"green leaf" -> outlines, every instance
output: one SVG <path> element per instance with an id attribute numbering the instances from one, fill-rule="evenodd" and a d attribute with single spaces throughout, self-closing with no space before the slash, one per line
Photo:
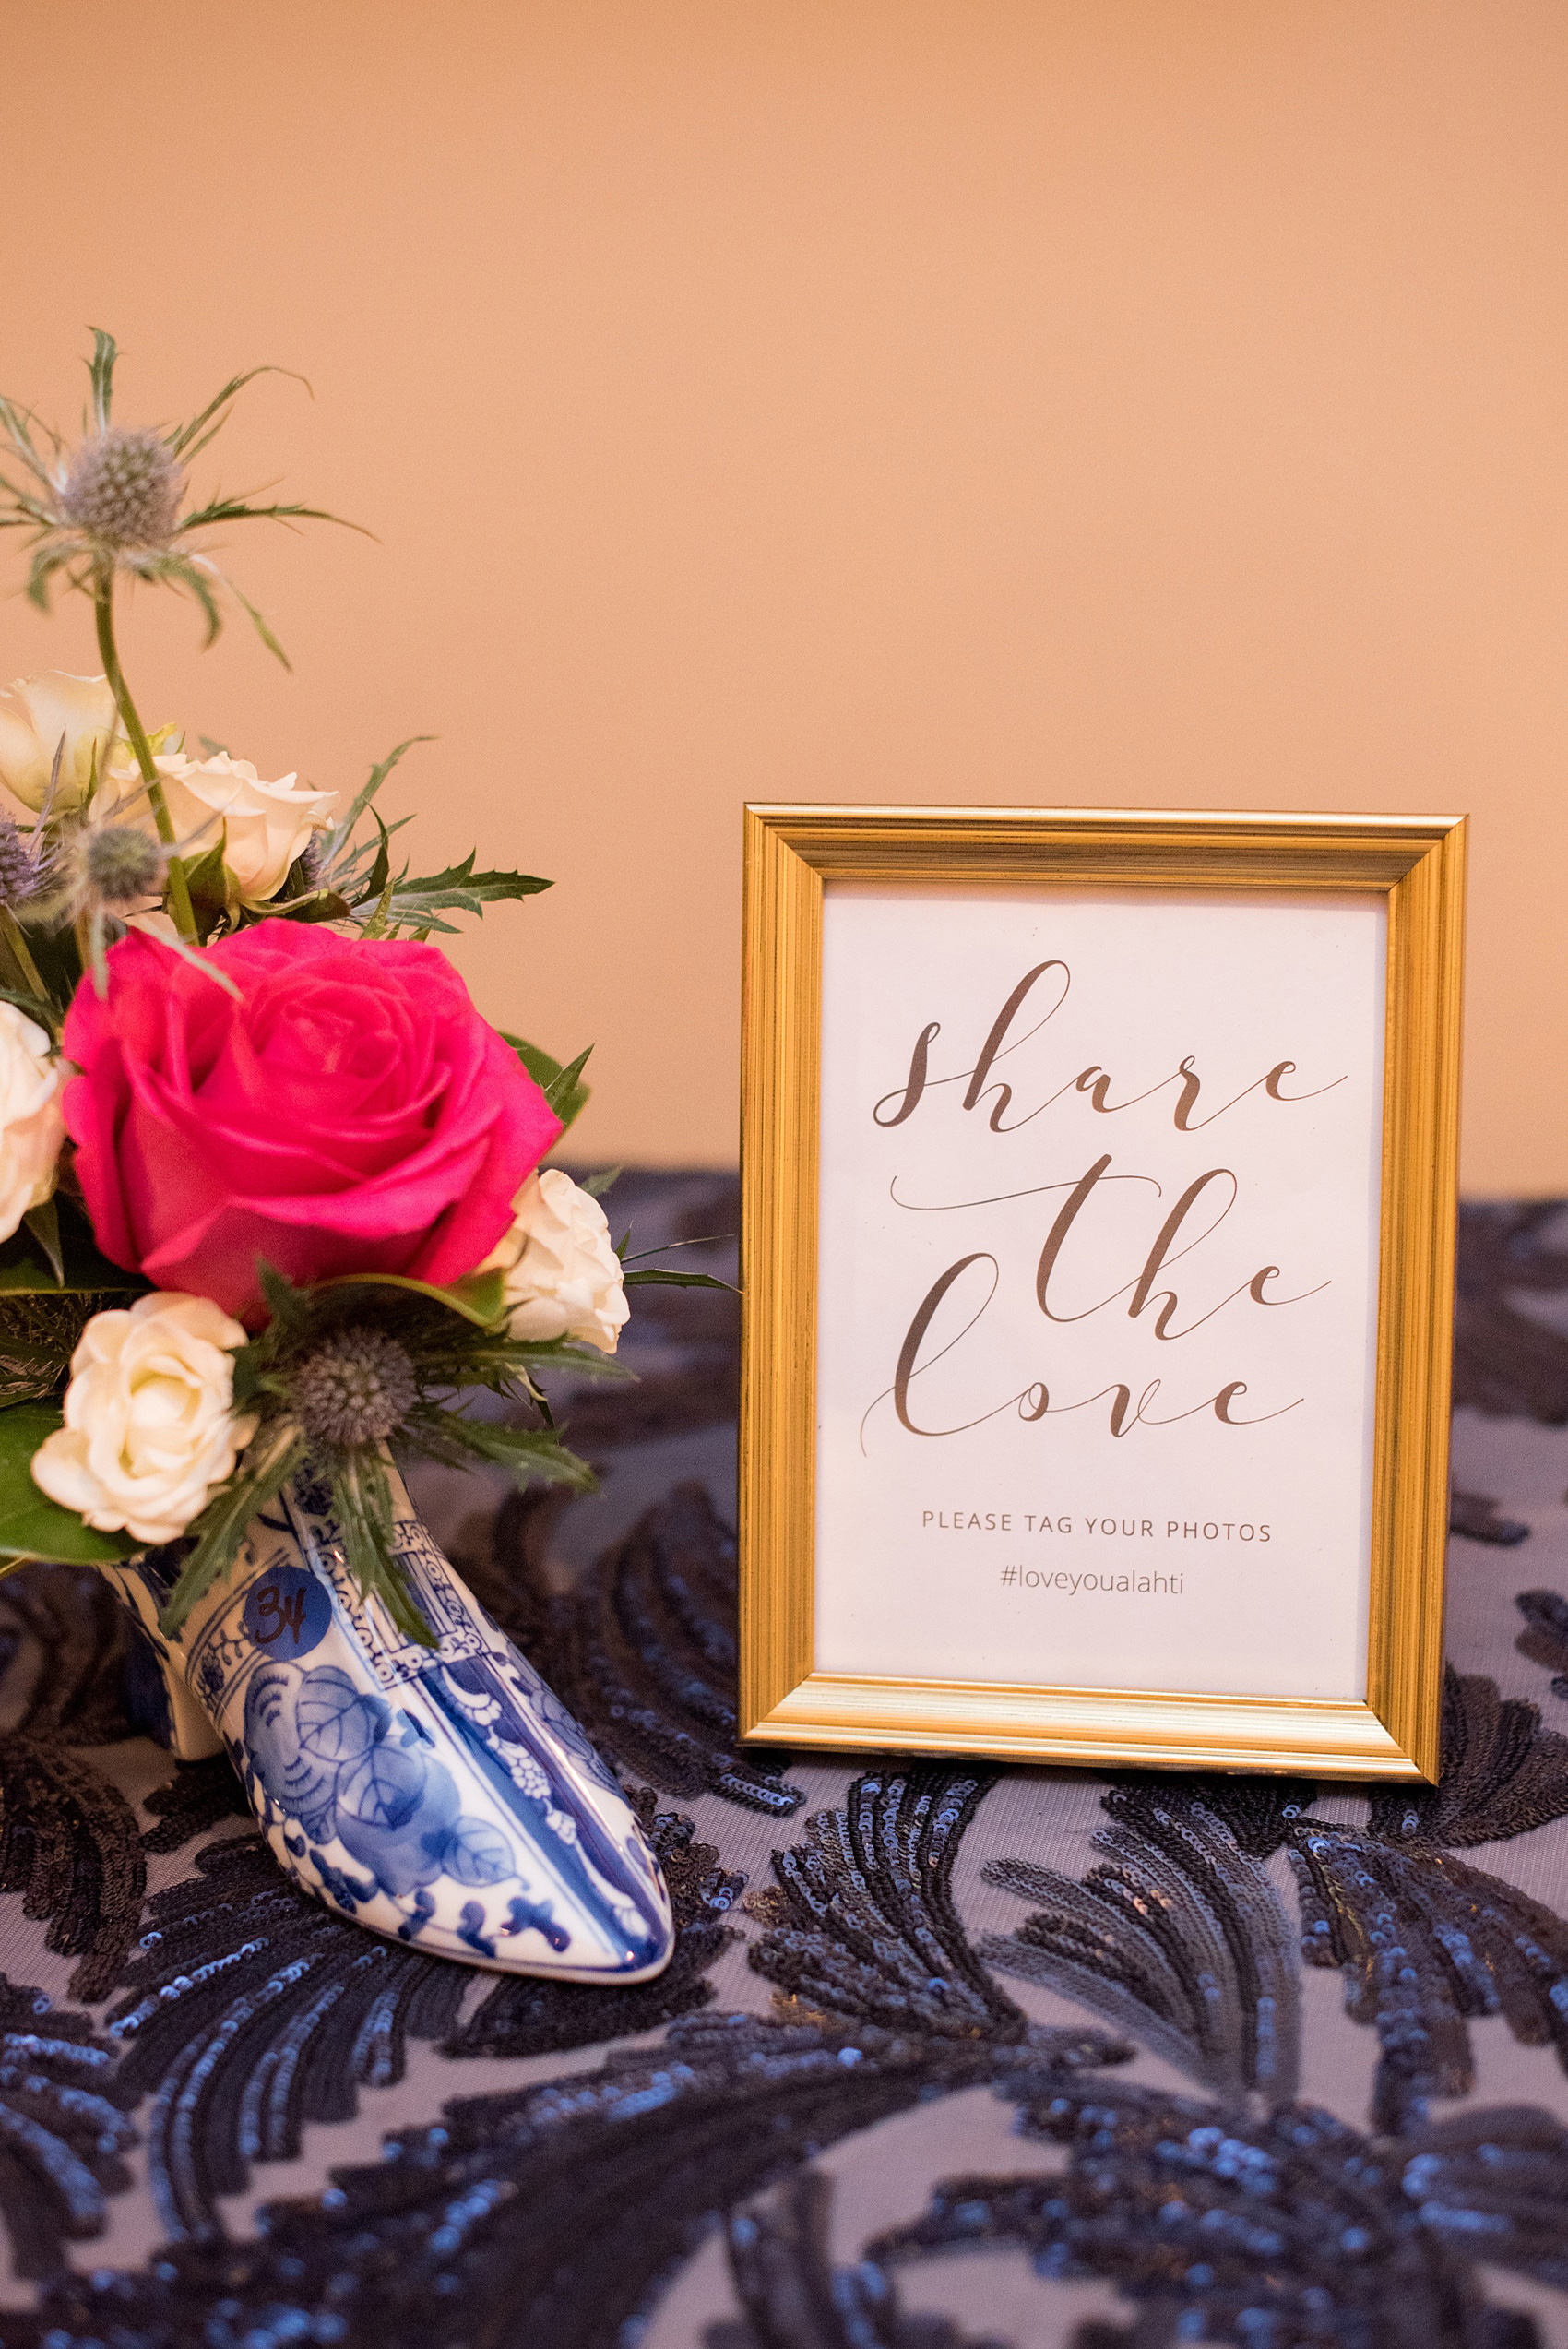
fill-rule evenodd
<path id="1" fill-rule="evenodd" d="M 352 910 L 344 899 L 332 889 L 323 889 L 304 898 L 281 904 L 272 903 L 253 912 L 242 909 L 243 926 L 250 926 L 263 919 L 279 918 L 309 924 L 340 921 L 350 918 Z"/>
<path id="2" fill-rule="evenodd" d="M 202 856 L 185 864 L 185 875 L 200 942 L 205 946 L 228 911 L 228 876 L 225 870 L 226 824 L 220 827 L 218 840 Z"/>
<path id="3" fill-rule="evenodd" d="M 329 872 L 348 843 L 361 817 L 371 804 L 391 772 L 410 749 L 416 745 L 437 739 L 431 735 L 418 735 L 406 739 L 372 769 L 368 781 L 356 796 L 343 818 L 332 828 L 323 843 L 324 865 Z"/>
<path id="4" fill-rule="evenodd" d="M 394 889 L 390 910 L 392 920 L 406 922 L 422 920 L 443 908 L 481 916 L 485 903 L 525 898 L 552 887 L 550 881 L 514 871 L 473 871 L 475 852 L 470 851 L 463 862 L 436 875 L 410 880 L 400 877 Z"/>
<path id="5" fill-rule="evenodd" d="M 262 1389 L 267 1349 L 262 1340 L 251 1339 L 232 1352 L 232 1409 L 236 1415 L 243 1413 Z"/>
<path id="6" fill-rule="evenodd" d="M 23 1225 L 0 1246 L 0 1296 L 7 1293 L 56 1292 L 64 1285 L 34 1235 Z"/>
<path id="7" fill-rule="evenodd" d="M 324 872 L 329 883 L 346 896 L 350 895 L 355 884 L 362 881 L 366 866 L 376 852 L 379 844 L 378 840 L 360 840 L 346 848 L 331 861 L 329 872 L 324 864 Z M 389 841 L 415 817 L 410 813 L 386 826 L 386 836 Z"/>
<path id="8" fill-rule="evenodd" d="M 409 1593 L 403 1569 L 394 1546 L 394 1522 L 391 1492 L 381 1456 L 366 1449 L 343 1455 L 335 1464 L 331 1481 L 335 1508 L 339 1520 L 347 1563 L 359 1579 L 362 1592 L 379 1596 L 399 1630 L 421 1645 L 433 1650 L 437 1644 L 434 1635 Z"/>
<path id="9" fill-rule="evenodd" d="M 508 1031 L 497 1030 L 503 1039 L 517 1054 L 529 1075 L 544 1089 L 559 1075 L 564 1065 L 544 1050 Z"/>
<path id="10" fill-rule="evenodd" d="M 732 1284 L 709 1274 L 680 1272 L 655 1268 L 627 1270 L 624 1275 L 624 1286 L 655 1284 L 691 1288 L 705 1288 L 718 1290 L 737 1296 L 742 1292 Z"/>
<path id="11" fill-rule="evenodd" d="M 504 1275 L 500 1270 L 472 1273 L 449 1285 L 434 1285 L 409 1276 L 377 1273 L 351 1274 L 335 1277 L 317 1284 L 317 1291 L 350 1287 L 384 1287 L 416 1294 L 441 1305 L 481 1329 L 491 1329 L 499 1321 L 505 1310 Z"/>
<path id="12" fill-rule="evenodd" d="M 206 628 L 203 643 L 204 649 L 209 648 L 221 633 L 223 622 L 222 611 L 208 579 L 196 562 L 182 556 L 170 556 L 160 565 L 158 575 L 184 589 L 199 604 L 203 612 Z"/>
<path id="13" fill-rule="evenodd" d="M 234 1565 L 252 1518 L 272 1501 L 304 1457 L 307 1447 L 303 1434 L 290 1422 L 259 1435 L 242 1457 L 239 1470 L 210 1501 L 190 1528 L 196 1545 L 186 1558 L 160 1619 L 160 1628 L 171 1638 L 178 1635 L 194 1606 L 218 1577 Z"/>
<path id="14" fill-rule="evenodd" d="M 694 1246 L 729 1246 L 735 1241 L 736 1234 L 700 1235 L 686 1239 L 670 1241 L 649 1249 L 639 1251 L 624 1259 L 628 1264 L 638 1265 L 650 1258 Z M 629 1226 L 622 1246 L 627 1245 L 632 1234 Z"/>
<path id="15" fill-rule="evenodd" d="M 552 1095 L 552 1088 L 557 1085 L 564 1071 L 564 1065 L 545 1051 L 507 1031 L 498 1031 L 504 1041 L 517 1053 L 524 1067 L 546 1093 L 564 1129 L 570 1127 L 590 1097 L 590 1089 L 581 1082 L 575 1082 L 564 1107 Z M 591 1050 L 589 1046 L 572 1066 L 579 1073 Z"/>
<path id="16" fill-rule="evenodd" d="M 249 618 L 257 636 L 267 650 L 272 653 L 287 673 L 292 674 L 291 662 L 261 611 L 247 598 L 232 578 L 225 578 L 225 583 Z"/>
<path id="17" fill-rule="evenodd" d="M 567 1107 L 574 1100 L 582 1072 L 594 1048 L 591 1044 L 557 1074 L 544 1089 L 546 1098 L 558 1116 L 564 1117 Z"/>
<path id="18" fill-rule="evenodd" d="M 379 900 L 373 921 L 385 922 L 386 907 L 390 901 L 390 834 L 374 807 L 369 811 L 379 833 L 379 847 L 368 878 L 357 892 L 353 901 L 357 907 L 374 899 Z"/>
<path id="19" fill-rule="evenodd" d="M 481 1386 L 502 1395 L 521 1385 L 537 1400 L 539 1377 L 550 1371 L 567 1374 L 576 1380 L 633 1381 L 636 1375 L 623 1364 L 593 1348 L 561 1340 L 540 1346 L 505 1336 L 504 1326 L 481 1332 L 469 1330 L 454 1322 L 452 1337 L 444 1348 L 427 1329 L 420 1333 L 416 1343 L 417 1365 L 423 1389 L 455 1390 Z M 437 1409 L 433 1402 L 419 1408 Z"/>
<path id="20" fill-rule="evenodd" d="M 378 835 L 378 846 L 375 850 L 375 861 L 371 866 L 371 875 L 353 903 L 362 904 L 371 898 L 389 900 L 389 889 L 392 886 L 392 836 L 380 819 L 380 808 L 371 808 L 371 819 Z M 380 909 L 385 919 L 385 903 Z"/>
<path id="21" fill-rule="evenodd" d="M 61 1013 L 56 1006 L 28 992 L 0 987 L 0 1001 L 10 1002 L 48 1032 L 57 1044 Z"/>
<path id="22" fill-rule="evenodd" d="M 303 386 L 314 398 L 307 378 L 276 365 L 259 364 L 231 378 L 200 412 L 167 437 L 171 453 L 190 459 L 211 440 L 226 421 L 232 402 L 240 391 L 263 373 L 279 373 Z M 202 429 L 216 417 L 209 432 Z"/>
<path id="23" fill-rule="evenodd" d="M 584 1177 L 579 1186 L 590 1196 L 600 1198 L 608 1192 L 624 1171 L 623 1164 Z"/>
<path id="24" fill-rule="evenodd" d="M 53 1196 L 42 1204 L 27 1210 L 22 1219 L 31 1235 L 44 1254 L 58 1286 L 64 1287 L 65 1274 L 56 1198 Z"/>
<path id="25" fill-rule="evenodd" d="M 0 1558 L 18 1563 L 32 1558 L 66 1564 L 101 1565 L 134 1557 L 145 1545 L 125 1535 L 99 1532 L 86 1527 L 79 1516 L 50 1500 L 31 1480 L 30 1461 L 42 1441 L 63 1425 L 61 1413 L 52 1406 L 30 1401 L 0 1412 Z"/>
<path id="26" fill-rule="evenodd" d="M 94 328 L 94 352 L 88 364 L 91 388 L 94 431 L 101 435 L 108 430 L 111 422 L 113 399 L 113 382 L 117 355 L 116 339 L 101 329 Z"/>
<path id="27" fill-rule="evenodd" d="M 469 1349 L 469 1358 L 483 1370 L 493 1368 L 509 1373 L 555 1370 L 579 1377 L 614 1380 L 635 1380 L 636 1374 L 600 1349 L 567 1337 L 546 1341 L 517 1340 L 493 1336 L 489 1343 L 473 1345 Z"/>
<path id="28" fill-rule="evenodd" d="M 578 1379 L 637 1383 L 637 1374 L 619 1360 L 598 1348 L 566 1339 L 537 1343 L 514 1342 L 513 1360 L 530 1374 L 553 1370 L 568 1373 Z"/>
<path id="29" fill-rule="evenodd" d="M 141 1293 L 150 1285 L 140 1276 L 112 1263 L 97 1247 L 86 1214 L 67 1195 L 55 1195 L 65 1277 L 60 1280 L 39 1241 L 25 1227 L 0 1245 L 0 1294 L 69 1291 Z"/>
<path id="30" fill-rule="evenodd" d="M 520 1487 L 536 1481 L 567 1484 L 583 1492 L 598 1491 L 600 1483 L 590 1465 L 570 1451 L 555 1436 L 542 1431 L 519 1429 L 493 1422 L 474 1420 L 456 1413 L 443 1414 L 447 1436 L 475 1456 L 508 1469 Z"/>
<path id="31" fill-rule="evenodd" d="M 49 996 L 49 984 L 40 966 L 40 948 L 43 948 L 43 939 L 36 931 L 31 936 L 9 907 L 0 907 L 0 981 L 8 983 L 6 993 L 30 1016 L 39 1016 L 30 1008 L 36 1003 L 43 1006 L 42 1023 L 56 1035 L 63 1012 L 55 1008 Z M 56 763 L 62 754 L 57 747 Z"/>
<path id="32" fill-rule="evenodd" d="M 41 998 L 49 993 L 34 948 L 21 922 L 8 906 L 0 907 L 0 943 L 5 950 L 0 957 L 0 973 L 13 978 L 20 989 Z M 55 749 L 49 792 L 52 800 L 56 787 L 64 748 L 64 735 Z M 33 828 L 32 839 L 36 845 L 43 822 L 42 816 Z"/>
<path id="33" fill-rule="evenodd" d="M 12 454 L 22 461 L 46 494 L 53 495 L 53 484 L 49 468 L 32 437 L 32 426 L 36 423 L 57 459 L 62 446 L 58 434 L 33 415 L 31 411 L 19 408 L 11 400 L 0 395 L 0 427 L 11 444 Z M 30 511 L 47 520 L 41 509 L 34 508 L 27 493 L 18 493 L 8 482 L 4 484 Z"/>
<path id="34" fill-rule="evenodd" d="M 457 924 L 433 912 L 399 915 L 397 912 L 398 899 L 394 889 L 388 891 L 386 898 L 389 934 L 397 935 L 405 928 L 410 932 L 414 942 L 422 942 L 433 934 L 459 937 L 461 931 Z"/>
<path id="35" fill-rule="evenodd" d="M 327 511 L 294 503 L 281 503 L 262 507 L 253 506 L 244 499 L 219 497 L 207 507 L 184 516 L 179 524 L 176 536 L 196 529 L 243 519 L 271 519 L 286 521 L 300 519 L 322 519 L 374 538 L 374 532 Z"/>
<path id="36" fill-rule="evenodd" d="M 28 599 L 39 610 L 48 614 L 50 609 L 49 584 L 54 573 L 67 566 L 73 559 L 72 549 L 56 543 L 43 543 L 33 554 L 25 590 Z"/>
<path id="37" fill-rule="evenodd" d="M 74 925 L 65 924 L 52 931 L 26 926 L 23 936 L 23 953 L 42 981 L 45 996 L 58 1007 L 58 1018 L 64 1018 L 82 977 L 82 967 Z M 34 982 L 30 974 L 22 983 L 25 989 L 31 989 Z M 0 921 L 0 932 L 6 926 Z"/>
<path id="38" fill-rule="evenodd" d="M 296 1287 L 264 1258 L 256 1258 L 256 1277 L 271 1318 L 283 1330 L 301 1328 L 308 1322 L 310 1316 L 310 1292 Z"/>

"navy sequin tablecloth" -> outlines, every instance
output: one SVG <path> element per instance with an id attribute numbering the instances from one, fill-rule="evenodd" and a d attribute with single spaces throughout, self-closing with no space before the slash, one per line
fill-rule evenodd
<path id="1" fill-rule="evenodd" d="M 120 1616 L 91 1574 L 33 1568 L 0 1584 L 0 2194 L 10 2257 L 0 2319 L 4 2348 L 622 2349 L 1153 2349 L 1203 2340 L 1264 2349 L 1527 2349 L 1568 2338 L 1568 1208 L 1476 1206 L 1466 1212 L 1461 1280 L 1443 1778 L 1436 1789 L 1372 1794 L 1289 1780 L 1120 1776 L 739 1752 L 732 1744 L 734 1306 L 714 1292 L 643 1291 L 626 1354 L 642 1382 L 573 1401 L 573 1437 L 604 1470 L 598 1496 L 510 1496 L 482 1478 L 429 1472 L 415 1495 L 438 1537 L 612 1758 L 654 1827 L 681 1922 L 677 1957 L 658 1983 L 604 1991 L 477 1973 L 359 1933 L 295 1893 L 266 1857 L 225 1760 L 181 1767 L 137 1735 Z M 625 1175 L 612 1198 L 640 1246 L 734 1230 L 730 1177 Z"/>

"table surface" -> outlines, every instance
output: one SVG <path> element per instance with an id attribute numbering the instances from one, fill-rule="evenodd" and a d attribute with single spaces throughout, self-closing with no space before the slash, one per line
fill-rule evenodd
<path id="1" fill-rule="evenodd" d="M 11 2261 L 0 2308 L 2 2347 L 522 2344 L 551 2349 L 995 2349 L 1001 2343 L 1133 2349 L 1213 2339 L 1257 2349 L 1526 2349 L 1568 2336 L 1568 1208 L 1478 1205 L 1465 1211 L 1460 1291 L 1444 1775 L 1437 1789 L 1373 1794 L 1303 1783 L 786 1758 L 732 1747 L 734 1306 L 714 1292 L 643 1291 L 626 1353 L 641 1383 L 577 1399 L 572 1435 L 604 1471 L 592 1499 L 509 1496 L 483 1478 L 426 1473 L 416 1497 L 456 1560 L 639 1794 L 669 1871 L 680 1927 L 676 1959 L 657 1983 L 608 1991 L 483 1974 L 374 1939 L 301 1898 L 271 1866 L 224 1760 L 183 1766 L 135 1734 L 121 1618 L 93 1575 L 32 1568 L 0 1585 L 0 2193 Z M 612 1198 L 637 1243 L 734 1231 L 732 1178 L 626 1174 Z"/>

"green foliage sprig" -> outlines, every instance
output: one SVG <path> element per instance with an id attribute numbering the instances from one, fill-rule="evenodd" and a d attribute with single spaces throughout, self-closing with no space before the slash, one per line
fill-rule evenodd
<path id="1" fill-rule="evenodd" d="M 552 1372 L 596 1379 L 624 1379 L 631 1374 L 596 1349 L 564 1341 L 522 1342 L 506 1334 L 500 1273 L 476 1275 L 445 1290 L 392 1274 L 347 1279 L 301 1290 L 266 1266 L 261 1280 L 272 1318 L 235 1357 L 234 1408 L 257 1414 L 260 1424 L 231 1482 L 191 1527 L 193 1544 L 168 1603 L 162 1628 L 172 1637 L 213 1580 L 233 1565 L 251 1520 L 303 1466 L 328 1485 L 348 1563 L 367 1593 L 374 1591 L 404 1634 L 428 1644 L 432 1635 L 409 1596 L 396 1556 L 386 1461 L 388 1449 L 453 1465 L 492 1464 L 506 1468 L 520 1486 L 540 1480 L 595 1490 L 594 1472 L 564 1444 L 539 1378 Z M 312 1392 L 320 1377 L 369 1330 L 407 1365 L 409 1378 L 390 1424 L 379 1418 L 358 1442 L 323 1427 Z M 459 1390 L 485 1390 L 531 1407 L 540 1425 L 520 1426 L 475 1418 L 457 1402 Z"/>
<path id="2" fill-rule="evenodd" d="M 187 467 L 228 421 L 238 394 L 267 367 L 237 374 L 186 423 L 127 431 L 113 421 L 115 340 L 98 329 L 89 367 L 91 399 L 75 447 L 22 404 L 0 397 L 0 529 L 22 531 L 30 557 L 26 592 L 43 610 L 60 585 L 88 596 L 115 718 L 95 739 L 90 773 L 62 791 L 63 737 L 30 833 L 0 817 L 0 995 L 59 1040 L 61 1023 L 84 976 L 106 987 L 106 949 L 150 898 L 173 918 L 180 951 L 225 986 L 232 983 L 200 949 L 228 931 L 267 918 L 329 923 L 351 936 L 424 939 L 551 885 L 517 870 L 478 869 L 476 852 L 437 872 L 416 874 L 392 845 L 410 817 L 384 821 L 375 800 L 417 735 L 379 760 L 338 822 L 310 843 L 267 903 L 242 903 L 227 872 L 221 821 L 177 841 L 156 757 L 183 736 L 144 728 L 122 668 L 113 624 L 116 584 L 128 577 L 192 597 L 214 642 L 231 595 L 278 660 L 289 663 L 267 620 L 219 566 L 202 532 L 242 519 L 340 521 L 320 507 L 217 493 L 186 507 Z M 257 1423 L 234 1473 L 193 1524 L 164 1624 L 172 1633 L 239 1553 L 250 1522 L 302 1468 L 326 1481 L 350 1568 L 410 1637 L 430 1640 L 396 1559 L 388 1461 L 398 1450 L 449 1465 L 503 1465 L 520 1485 L 540 1479 L 592 1489 L 592 1470 L 566 1449 L 542 1383 L 552 1373 L 600 1380 L 632 1375 L 591 1345 L 513 1340 L 500 1273 L 476 1274 L 445 1289 L 391 1275 L 360 1276 L 302 1290 L 267 1272 L 268 1325 L 235 1355 L 234 1408 Z M 67 1145 L 56 1190 L 0 1248 L 0 1573 L 29 1559 L 103 1565 L 135 1556 L 143 1545 L 126 1534 L 97 1532 L 31 1482 L 32 1456 L 59 1426 L 72 1350 L 93 1314 L 129 1304 L 150 1284 L 103 1258 L 79 1198 Z M 566 1063 L 517 1036 L 505 1037 L 565 1127 L 587 1102 L 587 1049 Z M 630 1256 L 623 1234 L 624 1282 L 726 1288 L 711 1275 L 675 1272 Z M 476 1417 L 463 1398 L 483 1389 L 528 1411 L 529 1425 Z M 135 757 L 140 781 L 127 797 L 114 755 L 121 734 Z M 137 801 L 154 819 L 160 848 L 135 828 Z M 615 1177 L 589 1179 L 596 1196 Z"/>
<path id="3" fill-rule="evenodd" d="M 242 924 L 271 916 L 337 924 L 369 937 L 396 937 L 407 933 L 422 939 L 434 933 L 458 935 L 457 924 L 442 917 L 452 911 L 481 919 L 487 904 L 540 894 L 553 886 L 549 880 L 513 870 L 474 871 L 477 851 L 438 874 L 410 878 L 408 863 L 392 872 L 391 841 L 411 817 L 386 824 L 373 804 L 386 781 L 410 749 L 431 736 L 413 736 L 399 745 L 376 765 L 340 821 L 321 837 L 311 856 L 297 860 L 278 900 L 264 908 L 241 912 Z"/>

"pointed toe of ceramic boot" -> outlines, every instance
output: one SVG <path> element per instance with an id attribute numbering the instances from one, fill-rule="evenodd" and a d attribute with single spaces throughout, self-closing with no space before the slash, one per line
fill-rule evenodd
<path id="1" fill-rule="evenodd" d="M 346 1562 L 326 1490 L 303 1477 L 254 1522 L 234 1571 L 198 1604 L 177 1641 L 165 1640 L 155 1627 L 173 1573 L 155 1554 L 108 1572 L 154 1643 L 167 1683 L 173 1745 L 185 1754 L 227 1748 L 279 1866 L 305 1890 L 366 1928 L 470 1964 L 586 1983 L 638 1983 L 668 1964 L 674 1940 L 669 1897 L 657 1859 L 625 1796 L 576 1721 L 453 1573 L 394 1477 L 398 1550 L 412 1596 L 437 1638 L 434 1651 L 405 1640 L 375 1601 L 365 1602 Z"/>

